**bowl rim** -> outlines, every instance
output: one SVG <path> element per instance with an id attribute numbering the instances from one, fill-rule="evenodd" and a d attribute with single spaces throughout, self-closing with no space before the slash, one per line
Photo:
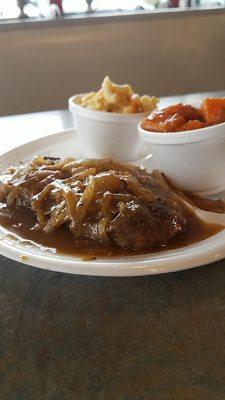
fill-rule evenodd
<path id="1" fill-rule="evenodd" d="M 225 137 L 225 122 L 202 128 L 193 130 L 182 131 L 178 132 L 156 132 L 150 131 L 143 129 L 141 125 L 143 121 L 138 124 L 138 131 L 141 136 L 142 140 L 149 142 L 170 144 L 181 144 L 185 143 L 198 142 L 215 139 L 219 137 Z"/>

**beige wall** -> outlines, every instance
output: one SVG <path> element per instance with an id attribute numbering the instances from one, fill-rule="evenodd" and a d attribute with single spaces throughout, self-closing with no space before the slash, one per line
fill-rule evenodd
<path id="1" fill-rule="evenodd" d="M 219 11 L 185 12 L 144 15 L 125 18 L 104 20 L 94 19 L 87 23 L 74 20 L 60 23 L 36 24 L 10 29 L 10 27 L 0 29 L 0 115 L 29 112 L 39 110 L 63 108 L 67 106 L 66 99 L 74 93 L 96 89 L 104 76 L 108 73 L 115 81 L 132 83 L 137 91 L 163 95 L 225 89 L 225 11 Z"/>

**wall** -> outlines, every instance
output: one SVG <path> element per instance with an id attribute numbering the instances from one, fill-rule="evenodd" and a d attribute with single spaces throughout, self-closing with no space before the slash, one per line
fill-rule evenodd
<path id="1" fill-rule="evenodd" d="M 224 50 L 225 38 L 225 14 L 224 10 L 205 11 L 164 13 L 115 18 L 92 18 L 87 22 L 74 20 L 49 23 L 31 23 L 9 27 L 0 26 L 0 115 L 31 112 L 32 111 L 63 108 L 67 107 L 67 98 L 74 93 L 97 89 L 104 76 L 108 74 L 115 81 L 132 83 L 135 89 L 141 93 L 150 93 L 158 95 L 165 95 L 225 89 L 225 54 Z"/>

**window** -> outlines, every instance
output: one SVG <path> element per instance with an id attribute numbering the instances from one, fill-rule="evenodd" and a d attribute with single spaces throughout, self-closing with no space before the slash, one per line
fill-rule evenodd
<path id="1" fill-rule="evenodd" d="M 0 20 L 35 18 L 51 18 L 63 15 L 71 15 L 85 13 L 96 12 L 100 13 L 103 12 L 126 11 L 144 10 L 149 11 L 157 9 L 176 7 L 180 7 L 184 8 L 188 7 L 223 6 L 225 5 L 225 0 L 0 0 Z"/>

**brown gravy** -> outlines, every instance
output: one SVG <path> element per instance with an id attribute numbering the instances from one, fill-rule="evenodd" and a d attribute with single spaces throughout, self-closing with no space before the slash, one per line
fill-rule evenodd
<path id="1" fill-rule="evenodd" d="M 131 256 L 131 255 L 144 254 L 157 251 L 176 249 L 182 247 L 201 241 L 217 233 L 223 229 L 221 225 L 208 224 L 199 219 L 194 213 L 189 210 L 185 209 L 186 216 L 188 221 L 186 233 L 172 240 L 169 245 L 144 251 L 140 251 L 124 249 L 111 244 L 107 245 L 88 239 L 75 239 L 73 235 L 66 226 L 62 226 L 52 233 L 46 234 L 40 230 L 34 229 L 34 227 L 36 220 L 34 215 L 31 210 L 22 207 L 19 209 L 12 209 L 10 213 L 0 212 L 0 225 L 4 227 L 10 233 L 15 234 L 22 238 L 44 247 L 52 249 L 52 251 L 69 255 L 74 255 L 92 259 L 98 257 Z"/>
<path id="2" fill-rule="evenodd" d="M 217 213 L 225 213 L 225 202 L 219 199 L 215 200 L 216 199 L 213 200 L 209 198 L 204 198 L 189 192 L 184 192 L 182 197 L 181 192 L 179 192 L 180 196 L 187 200 L 188 202 L 193 204 L 195 206 L 203 210 L 212 212 Z"/>

